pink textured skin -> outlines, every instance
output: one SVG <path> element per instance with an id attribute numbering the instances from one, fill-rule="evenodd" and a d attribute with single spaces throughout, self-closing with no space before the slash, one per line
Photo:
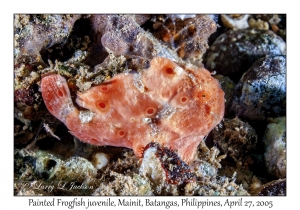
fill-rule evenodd
<path id="1" fill-rule="evenodd" d="M 100 146 L 105 145 L 118 146 L 132 148 L 138 157 L 142 157 L 145 146 L 151 142 L 157 142 L 164 146 L 177 150 L 180 157 L 188 162 L 194 158 L 199 142 L 222 120 L 224 113 L 224 94 L 217 82 L 206 69 L 190 69 L 181 67 L 168 59 L 158 57 L 151 60 L 151 66 L 140 74 L 119 74 L 109 80 L 82 93 L 77 91 L 77 104 L 93 113 L 91 120 L 87 122 L 80 119 L 80 111 L 74 107 L 65 78 L 57 74 L 48 75 L 42 78 L 41 86 L 43 99 L 49 111 L 66 125 L 72 134 L 85 142 Z"/>

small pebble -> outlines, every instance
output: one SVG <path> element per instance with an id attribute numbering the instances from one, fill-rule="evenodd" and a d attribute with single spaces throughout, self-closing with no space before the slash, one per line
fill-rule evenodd
<path id="1" fill-rule="evenodd" d="M 94 154 L 93 159 L 92 157 L 92 162 L 95 168 L 99 170 L 105 167 L 105 165 L 106 167 L 109 161 L 109 158 L 107 154 L 99 152 L 99 153 Z"/>

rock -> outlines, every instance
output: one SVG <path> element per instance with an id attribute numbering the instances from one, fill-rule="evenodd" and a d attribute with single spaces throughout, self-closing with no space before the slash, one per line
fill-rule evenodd
<path id="1" fill-rule="evenodd" d="M 286 179 L 278 179 L 280 180 L 275 180 L 263 185 L 260 189 L 257 194 L 259 196 L 286 196 Z"/>
<path id="2" fill-rule="evenodd" d="M 286 163 L 287 165 L 286 156 L 286 117 L 278 117 L 280 118 L 269 119 L 269 123 L 266 130 L 263 140 L 264 143 L 266 148 L 264 153 L 265 161 L 269 174 L 270 174 L 278 178 L 285 178 L 286 176 Z"/>
<path id="3" fill-rule="evenodd" d="M 233 158 L 237 163 L 242 164 L 247 164 L 249 158 L 249 154 L 251 154 L 251 150 L 255 148 L 257 141 L 257 135 L 255 130 L 247 123 L 242 121 L 237 117 L 233 119 L 224 119 L 222 123 L 217 126 L 212 132 L 213 138 L 214 140 L 223 151 L 226 154 Z"/>
<path id="4" fill-rule="evenodd" d="M 225 118 L 227 114 L 229 114 L 230 109 L 230 105 L 231 99 L 233 95 L 236 84 L 236 83 L 233 82 L 229 77 L 221 75 L 222 74 L 219 74 L 212 76 L 219 81 L 221 87 L 225 94 Z"/>
<path id="5" fill-rule="evenodd" d="M 25 17 L 29 20 L 34 19 L 31 21 L 21 21 L 25 18 L 21 15 L 15 15 L 15 26 L 14 30 L 15 46 L 15 63 L 22 63 L 22 62 L 30 64 L 43 64 L 43 62 L 40 53 L 41 49 L 45 48 L 47 49 L 55 44 L 63 42 L 63 40 L 67 38 L 71 31 L 75 21 L 81 17 L 81 15 L 56 15 L 46 14 L 44 15 L 30 15 L 29 17 Z"/>
<path id="6" fill-rule="evenodd" d="M 177 53 L 179 57 L 186 61 L 190 62 L 196 65 L 202 65 L 202 56 L 206 51 L 208 47 L 208 37 L 217 30 L 217 25 L 211 15 L 192 15 L 194 14 L 184 15 L 173 14 L 171 15 L 157 15 L 151 19 L 153 24 L 151 30 L 154 36 L 158 39 L 167 44 L 168 47 L 173 50 Z"/>
<path id="7" fill-rule="evenodd" d="M 245 71 L 258 59 L 263 57 L 267 55 L 286 55 L 286 45 L 282 38 L 276 35 L 274 32 L 266 30 L 246 29 L 242 29 L 240 30 L 230 30 L 223 34 L 219 36 L 207 52 L 204 62 L 206 67 L 207 68 L 212 71 L 216 71 L 218 74 L 222 74 L 231 77 L 236 83 Z"/>
<path id="8" fill-rule="evenodd" d="M 252 120 L 264 120 L 268 117 L 273 117 L 284 116 L 286 113 L 286 61 L 285 56 L 267 56 L 256 61 L 251 67 L 243 76 L 239 82 L 236 86 L 235 91 L 232 102 L 231 110 L 238 116 L 246 118 Z"/>

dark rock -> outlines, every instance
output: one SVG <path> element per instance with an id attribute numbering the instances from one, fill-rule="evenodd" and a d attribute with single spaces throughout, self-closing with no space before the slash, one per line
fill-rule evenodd
<path id="1" fill-rule="evenodd" d="M 230 119 L 225 118 L 223 122 L 213 129 L 212 134 L 214 140 L 223 151 L 226 155 L 227 154 L 235 160 L 235 162 L 239 162 L 242 164 L 251 164 L 251 160 L 250 156 L 251 152 L 255 147 L 257 142 L 257 138 L 256 131 L 247 123 L 242 121 L 238 118 Z"/>
<path id="2" fill-rule="evenodd" d="M 286 196 L 286 179 L 280 179 L 268 183 L 262 186 L 261 190 L 259 191 L 257 195 L 260 196 Z"/>
<path id="3" fill-rule="evenodd" d="M 251 120 L 264 120 L 268 117 L 273 117 L 284 116 L 286 112 L 286 61 L 285 56 L 267 56 L 256 61 L 251 67 L 243 76 L 237 85 L 235 91 L 232 103 L 231 109 L 237 116 L 244 117 Z"/>
<path id="4" fill-rule="evenodd" d="M 282 38 L 276 35 L 274 32 L 266 30 L 244 29 L 240 30 L 230 30 L 223 34 L 218 37 L 217 39 L 209 49 L 206 56 L 204 61 L 206 68 L 213 71 L 214 70 L 221 74 L 230 76 L 236 83 L 244 72 L 258 59 L 267 55 L 285 55 L 286 45 Z"/>

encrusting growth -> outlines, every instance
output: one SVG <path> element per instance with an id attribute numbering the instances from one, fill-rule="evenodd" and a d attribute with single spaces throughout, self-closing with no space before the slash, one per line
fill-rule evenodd
<path id="1" fill-rule="evenodd" d="M 118 74 L 111 79 L 84 92 L 77 92 L 76 103 L 87 110 L 78 110 L 73 104 L 67 82 L 63 76 L 55 74 L 46 75 L 42 78 L 41 87 L 43 99 L 50 113 L 66 124 L 71 133 L 82 141 L 99 146 L 108 145 L 132 148 L 138 157 L 142 157 L 146 145 L 152 141 L 176 151 L 183 160 L 188 162 L 193 160 L 199 142 L 222 120 L 224 113 L 224 94 L 216 80 L 209 73 L 205 68 L 195 69 L 177 65 L 176 63 L 166 58 L 156 57 L 151 62 L 149 68 L 139 73 L 123 74 Z"/>

